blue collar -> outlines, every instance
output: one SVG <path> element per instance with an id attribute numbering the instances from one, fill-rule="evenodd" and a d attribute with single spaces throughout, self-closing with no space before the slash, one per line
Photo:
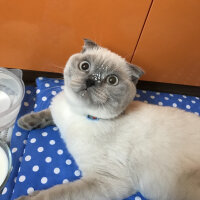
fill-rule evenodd
<path id="1" fill-rule="evenodd" d="M 87 118 L 90 120 L 94 120 L 95 121 L 99 120 L 99 118 L 89 115 L 87 115 Z"/>
<path id="2" fill-rule="evenodd" d="M 90 115 L 87 115 L 87 117 L 89 120 L 96 121 L 100 120 L 102 118 L 98 118 Z M 123 112 L 118 116 L 116 118 L 120 116 L 120 115 L 124 115 L 125 113 L 125 111 Z"/>

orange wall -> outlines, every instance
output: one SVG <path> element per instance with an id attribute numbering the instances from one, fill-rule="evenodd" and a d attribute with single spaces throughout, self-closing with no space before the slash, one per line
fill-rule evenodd
<path id="1" fill-rule="evenodd" d="M 140 32 L 146 16 L 151 0 L 102 0 L 100 1 L 88 0 L 14 0 L 10 1 L 6 0 L 0 0 L 0 66 L 9 67 L 17 67 L 25 69 L 31 69 L 44 71 L 61 72 L 64 65 L 69 56 L 74 53 L 80 51 L 83 42 L 82 38 L 89 38 L 109 48 L 130 60 Z"/>
<path id="2" fill-rule="evenodd" d="M 191 85 L 200 86 L 200 0 L 188 0 L 184 1 L 180 0 L 162 0 L 158 1 L 154 0 L 153 4 L 152 6 L 137 47 L 132 62 L 141 66 L 145 69 L 146 73 L 142 79 L 144 80 Z"/>
<path id="3" fill-rule="evenodd" d="M 67 59 L 73 53 L 80 51 L 83 42 L 82 38 L 89 38 L 121 55 L 130 61 L 142 67 L 146 72 L 142 79 L 144 80 L 200 86 L 200 27 L 199 23 L 200 15 L 200 0 L 185 1 L 177 0 L 107 0 L 96 1 L 92 0 L 14 0 L 10 1 L 6 0 L 0 0 L 0 66 L 55 72 L 62 72 Z"/>

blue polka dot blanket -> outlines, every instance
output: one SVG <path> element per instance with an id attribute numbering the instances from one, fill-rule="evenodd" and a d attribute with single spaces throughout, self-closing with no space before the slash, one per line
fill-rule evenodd
<path id="1" fill-rule="evenodd" d="M 13 160 L 13 169 L 8 181 L 2 192 L 0 195 L 0 200 L 13 200 L 22 195 L 31 194 L 33 191 L 38 190 L 46 189 L 57 184 L 66 183 L 81 178 L 81 172 L 72 156 L 68 151 L 64 143 L 60 137 L 58 128 L 54 126 L 50 126 L 43 129 L 32 130 L 31 132 L 20 129 L 15 123 L 15 125 L 11 142 L 11 148 Z M 38 87 L 28 86 L 26 88 L 26 92 L 18 118 L 27 113 L 33 111 L 37 112 L 46 108 L 49 107 L 52 98 L 63 89 L 63 80 L 45 78 L 39 77 L 36 81 Z M 175 94 L 163 93 L 150 91 L 138 90 L 137 94 L 135 98 L 137 100 L 153 104 L 157 104 L 161 106 L 168 106 L 177 107 L 196 114 L 200 116 L 200 101 L 199 97 L 195 97 Z M 139 192 L 126 199 L 127 200 L 146 200 Z"/>

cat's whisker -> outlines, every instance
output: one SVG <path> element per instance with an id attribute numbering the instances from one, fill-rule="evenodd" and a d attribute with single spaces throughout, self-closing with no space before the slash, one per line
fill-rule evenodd
<path id="1" fill-rule="evenodd" d="M 100 102 L 105 103 L 107 99 L 107 96 L 103 94 L 103 93 L 99 91 L 95 88 L 93 91 L 93 95 L 95 95 L 98 100 L 99 103 L 102 103 Z"/>
<path id="2" fill-rule="evenodd" d="M 53 89 L 61 88 L 62 86 L 53 86 L 53 87 L 49 88 L 51 91 Z M 48 88 L 47 88 L 48 89 Z"/>
<path id="3" fill-rule="evenodd" d="M 63 71 L 65 66 L 55 65 L 57 64 L 51 64 L 52 67 L 55 67 L 59 69 L 63 69 Z"/>

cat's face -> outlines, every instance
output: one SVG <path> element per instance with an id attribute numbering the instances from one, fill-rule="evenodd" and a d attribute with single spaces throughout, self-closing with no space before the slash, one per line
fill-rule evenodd
<path id="1" fill-rule="evenodd" d="M 73 100 L 71 101 L 76 101 L 76 106 L 81 106 L 84 110 L 84 112 L 89 112 L 87 114 L 93 115 L 100 118 L 107 118 L 114 117 L 118 115 L 125 110 L 127 106 L 133 99 L 135 95 L 136 91 L 135 84 L 143 72 L 140 68 L 134 66 L 130 66 L 125 60 L 116 54 L 106 49 L 99 46 L 93 42 L 89 40 L 85 40 L 85 44 L 81 53 L 75 54 L 71 56 L 67 63 L 64 71 L 65 85 L 66 95 L 70 98 L 67 92 L 73 95 Z"/>

